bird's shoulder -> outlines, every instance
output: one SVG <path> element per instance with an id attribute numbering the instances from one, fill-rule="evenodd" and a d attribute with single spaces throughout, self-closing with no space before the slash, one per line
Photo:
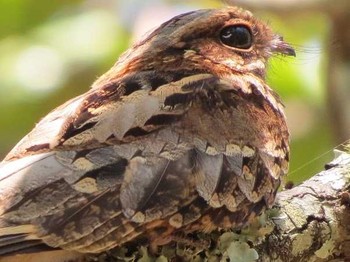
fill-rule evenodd
<path id="1" fill-rule="evenodd" d="M 177 122 L 186 111 L 196 86 L 200 88 L 204 81 L 215 85 L 220 80 L 211 74 L 192 72 L 164 72 L 146 71 L 128 75 L 91 89 L 85 93 L 68 101 L 52 111 L 39 122 L 32 131 L 23 138 L 6 157 L 5 160 L 12 160 L 27 156 L 54 150 L 60 151 L 69 150 L 81 150 L 102 147 L 108 145 L 125 143 L 143 138 L 155 131 Z"/>

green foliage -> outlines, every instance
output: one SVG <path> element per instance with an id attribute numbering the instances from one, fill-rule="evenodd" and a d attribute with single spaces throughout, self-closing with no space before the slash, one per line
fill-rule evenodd
<path id="1" fill-rule="evenodd" d="M 130 36 L 120 25 L 113 14 L 103 9 L 90 9 L 82 10 L 81 1 L 52 1 L 37 3 L 33 1 L 1 1 L 0 19 L 8 19 L 0 25 L 0 33 L 3 37 L 0 41 L 0 105 L 1 118 L 0 123 L 0 159 L 25 135 L 29 132 L 40 119 L 53 109 L 69 99 L 87 91 L 97 76 L 105 72 L 128 46 Z"/>

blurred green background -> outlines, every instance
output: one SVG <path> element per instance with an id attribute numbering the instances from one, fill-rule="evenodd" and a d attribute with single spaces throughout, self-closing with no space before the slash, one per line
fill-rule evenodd
<path id="1" fill-rule="evenodd" d="M 44 116 L 52 109 L 69 99 L 88 90 L 93 81 L 115 63 L 120 54 L 134 41 L 148 32 L 158 24 L 179 13 L 199 8 L 218 7 L 224 5 L 218 1 L 154 1 L 70 0 L 41 1 L 29 0 L 0 0 L 0 146 L 0 154 L 1 158 Z M 347 134 L 343 124 L 333 122 L 331 101 L 332 93 L 328 88 L 330 86 L 328 77 L 330 52 L 329 43 L 335 44 L 339 40 L 329 39 L 332 35 L 332 16 L 321 8 L 300 9 L 288 6 L 269 6 L 268 2 L 260 1 L 258 5 L 253 1 L 239 1 L 247 5 L 261 18 L 271 24 L 275 31 L 283 35 L 285 39 L 296 47 L 297 58 L 275 57 L 271 63 L 268 78 L 270 85 L 280 93 L 286 106 L 286 110 L 292 137 L 290 179 L 296 182 L 300 182 L 317 171 L 322 170 L 325 163 L 333 157 L 332 149 L 345 138 Z"/>

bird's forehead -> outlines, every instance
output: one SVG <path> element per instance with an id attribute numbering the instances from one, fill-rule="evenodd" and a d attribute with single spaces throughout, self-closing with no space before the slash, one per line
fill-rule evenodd
<path id="1" fill-rule="evenodd" d="M 204 23 L 204 24 L 209 22 L 212 24 L 219 24 L 228 20 L 233 19 L 237 19 L 237 18 L 245 20 L 250 20 L 253 18 L 252 13 L 248 11 L 241 8 L 233 7 L 225 7 L 227 8 L 215 9 L 206 9 L 189 12 L 175 17 L 168 21 L 169 26 L 176 25 L 176 26 L 181 25 L 185 26 L 193 24 Z M 209 26 L 211 25 L 206 25 Z"/>
<path id="2" fill-rule="evenodd" d="M 237 19 L 248 22 L 255 22 L 254 18 L 250 12 L 236 7 L 227 7 L 220 9 L 204 9 L 190 12 L 179 15 L 174 17 L 161 25 L 146 38 L 142 42 L 152 41 L 152 37 L 153 38 L 160 35 L 169 37 L 170 42 L 172 38 L 176 41 L 182 40 L 186 41 L 189 38 L 193 38 L 200 35 L 207 34 L 220 28 L 224 25 L 232 20 L 236 20 Z"/>
<path id="3" fill-rule="evenodd" d="M 244 10 L 240 8 L 232 7 L 217 9 L 209 9 L 199 10 L 183 14 L 179 16 L 173 18 L 164 24 L 163 25 L 165 30 L 171 33 L 179 34 L 188 32 L 195 33 L 194 30 L 198 32 L 202 31 L 206 31 L 220 27 L 229 21 L 238 19 L 249 22 L 254 19 L 252 15 L 249 11 Z"/>

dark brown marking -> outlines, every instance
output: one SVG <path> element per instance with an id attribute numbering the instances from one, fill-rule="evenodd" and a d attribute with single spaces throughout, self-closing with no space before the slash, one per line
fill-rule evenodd
<path id="1" fill-rule="evenodd" d="M 125 133 L 124 137 L 132 136 L 134 137 L 143 136 L 148 134 L 151 133 L 139 127 L 135 127 L 130 129 Z"/>
<path id="2" fill-rule="evenodd" d="M 49 149 L 50 148 L 50 144 L 48 143 L 42 143 L 44 144 L 39 144 L 31 146 L 32 147 L 27 148 L 27 151 L 38 151 L 46 149 Z"/>
<path id="3" fill-rule="evenodd" d="M 163 76 L 162 75 L 161 77 L 162 73 L 157 73 L 159 74 L 154 74 L 150 75 L 149 79 L 148 80 L 152 89 L 152 90 L 156 90 L 159 87 L 168 83 L 167 79 Z"/>
<path id="4" fill-rule="evenodd" d="M 79 128 L 75 128 L 73 123 L 70 124 L 62 136 L 63 141 L 62 143 L 66 142 L 64 141 L 66 140 L 84 132 L 85 131 L 92 128 L 96 123 L 95 122 L 91 122 L 89 123 L 88 123 Z"/>
<path id="5" fill-rule="evenodd" d="M 251 209 L 249 213 L 246 215 L 250 214 L 249 215 L 254 212 L 257 216 L 261 214 L 264 209 L 266 208 L 266 204 L 264 199 L 261 199 L 260 201 L 251 205 Z"/>
<path id="6" fill-rule="evenodd" d="M 167 125 L 172 123 L 180 119 L 181 117 L 181 115 L 169 114 L 158 114 L 160 115 L 155 115 L 151 117 L 151 118 L 146 121 L 145 126 L 150 125 L 158 126 L 161 125 Z"/>
<path id="7" fill-rule="evenodd" d="M 259 161 L 258 165 L 256 169 L 257 170 L 253 170 L 255 174 L 255 180 L 253 188 L 253 191 L 259 192 L 260 187 L 265 183 L 267 179 L 271 179 L 269 170 L 265 167 L 261 161 Z"/>
<path id="8" fill-rule="evenodd" d="M 123 84 L 125 91 L 123 95 L 127 96 L 128 95 L 129 95 L 134 92 L 138 90 L 141 90 L 142 86 L 141 83 L 140 83 L 135 79 L 131 79 L 133 80 L 128 80 L 125 82 Z"/>
<path id="9" fill-rule="evenodd" d="M 85 174 L 80 180 L 85 178 L 88 177 L 94 178 L 101 177 L 117 176 L 121 176 L 125 171 L 126 167 L 128 163 L 128 160 L 124 159 L 120 159 L 120 160 L 116 162 L 90 171 Z"/>
<path id="10" fill-rule="evenodd" d="M 242 166 L 243 167 L 244 166 L 248 166 L 249 168 L 250 164 L 251 159 L 252 161 L 251 157 L 243 157 Z"/>
<path id="11" fill-rule="evenodd" d="M 188 103 L 190 98 L 190 94 L 185 93 L 175 93 L 165 98 L 164 104 L 165 106 L 169 106 L 173 107 L 178 104 L 186 104 Z"/>
<path id="12" fill-rule="evenodd" d="M 168 231 L 168 228 L 165 226 L 161 226 L 153 229 L 154 233 L 158 234 L 159 235 L 160 235 Z"/>

